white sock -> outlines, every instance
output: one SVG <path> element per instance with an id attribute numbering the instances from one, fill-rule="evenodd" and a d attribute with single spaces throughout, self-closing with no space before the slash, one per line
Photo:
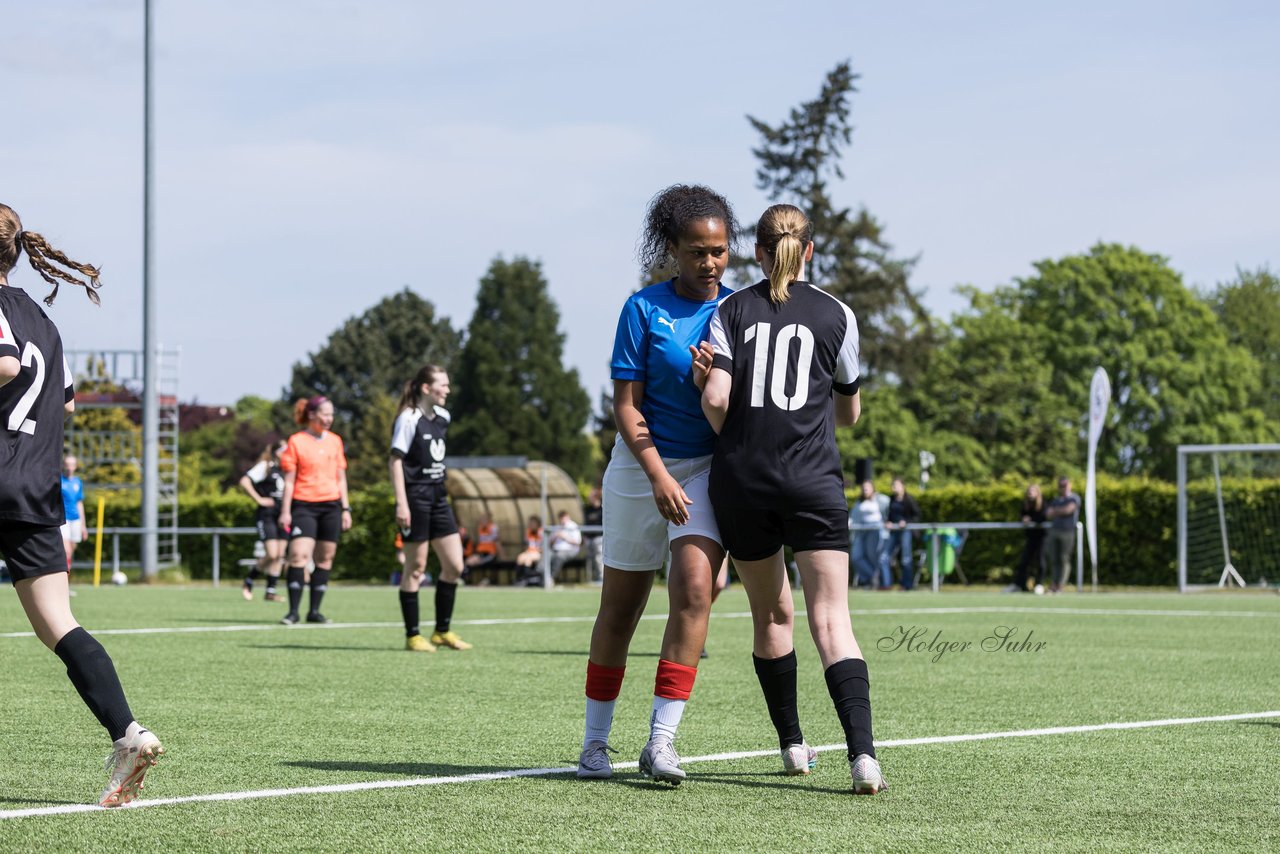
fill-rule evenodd
<path id="1" fill-rule="evenodd" d="M 607 744 L 610 734 L 616 700 L 603 701 L 587 698 L 585 718 L 586 723 L 583 748 L 589 743 L 598 741 Z"/>
<path id="2" fill-rule="evenodd" d="M 650 738 L 661 736 L 674 740 L 687 701 L 674 699 L 663 698 L 655 696 L 653 702 L 653 708 L 651 718 L 651 729 Z"/>

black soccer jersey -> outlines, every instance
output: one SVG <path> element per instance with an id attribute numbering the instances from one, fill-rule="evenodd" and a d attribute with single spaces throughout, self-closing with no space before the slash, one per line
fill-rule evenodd
<path id="1" fill-rule="evenodd" d="M 450 419 L 449 411 L 441 407 L 433 406 L 429 415 L 420 409 L 406 409 L 400 413 L 394 424 L 391 448 L 391 454 L 402 458 L 406 489 L 445 483 L 446 432 Z"/>
<path id="2" fill-rule="evenodd" d="M 833 390 L 849 396 L 857 392 L 859 373 L 859 341 L 855 316 L 844 303 L 806 282 L 793 282 L 787 303 L 773 304 L 767 280 L 730 295 L 718 308 L 711 327 L 711 342 L 715 350 L 713 366 L 731 373 L 732 385 L 725 423 L 716 444 L 710 476 L 710 494 L 714 505 L 788 509 L 813 509 L 844 506 L 843 479 L 834 433 Z"/>
<path id="3" fill-rule="evenodd" d="M 65 521 L 60 482 L 65 404 L 74 397 L 74 388 L 58 331 L 37 303 L 19 288 L 0 286 L 0 355 L 19 359 L 20 374 L 0 388 L 0 520 L 54 526 Z"/>
<path id="4" fill-rule="evenodd" d="M 246 474 L 256 492 L 262 497 L 272 498 L 278 505 L 282 503 L 284 488 L 284 479 L 279 465 L 274 462 L 258 461 Z"/>

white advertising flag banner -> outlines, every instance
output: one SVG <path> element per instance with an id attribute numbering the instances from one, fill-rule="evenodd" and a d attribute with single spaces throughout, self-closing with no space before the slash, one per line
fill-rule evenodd
<path id="1" fill-rule="evenodd" d="M 1097 568 L 1096 489 L 1095 464 L 1097 446 L 1106 416 L 1111 395 L 1111 389 L 1109 379 L 1105 369 L 1098 367 L 1093 375 L 1090 388 L 1090 398 L 1088 428 L 1088 450 L 1086 492 L 1084 500 L 1086 534 L 1088 539 L 1094 584 L 1096 588 Z"/>

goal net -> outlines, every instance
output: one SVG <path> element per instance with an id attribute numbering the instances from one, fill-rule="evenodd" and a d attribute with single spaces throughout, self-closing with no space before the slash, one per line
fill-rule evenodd
<path id="1" fill-rule="evenodd" d="M 1178 447 L 1178 588 L 1183 591 L 1218 587 L 1273 586 L 1280 583 L 1280 444 L 1256 444 L 1248 445 L 1184 445 Z"/>

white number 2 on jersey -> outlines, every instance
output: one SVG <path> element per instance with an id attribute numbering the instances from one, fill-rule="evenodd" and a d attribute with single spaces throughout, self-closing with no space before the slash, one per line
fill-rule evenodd
<path id="1" fill-rule="evenodd" d="M 43 388 L 46 371 L 45 361 L 42 353 L 34 343 L 27 341 L 21 355 L 21 367 L 35 366 L 35 377 L 30 386 L 17 402 L 10 415 L 7 426 L 10 431 L 31 435 L 35 433 L 36 421 L 27 417 L 37 400 Z"/>
<path id="2" fill-rule="evenodd" d="M 775 339 L 770 340 L 771 323 L 759 322 L 745 329 L 743 339 L 744 344 L 755 341 L 753 361 L 750 406 L 764 407 L 766 377 L 769 379 L 769 395 L 774 405 L 785 411 L 793 411 L 801 408 L 807 402 L 809 379 L 814 347 L 814 335 L 805 325 L 789 324 L 780 329 Z M 788 377 L 788 356 L 793 340 L 798 340 L 799 346 L 795 378 Z M 786 390 L 789 378 L 794 380 L 793 393 L 788 397 Z M 768 362 L 772 356 L 774 369 L 769 377 Z"/>

